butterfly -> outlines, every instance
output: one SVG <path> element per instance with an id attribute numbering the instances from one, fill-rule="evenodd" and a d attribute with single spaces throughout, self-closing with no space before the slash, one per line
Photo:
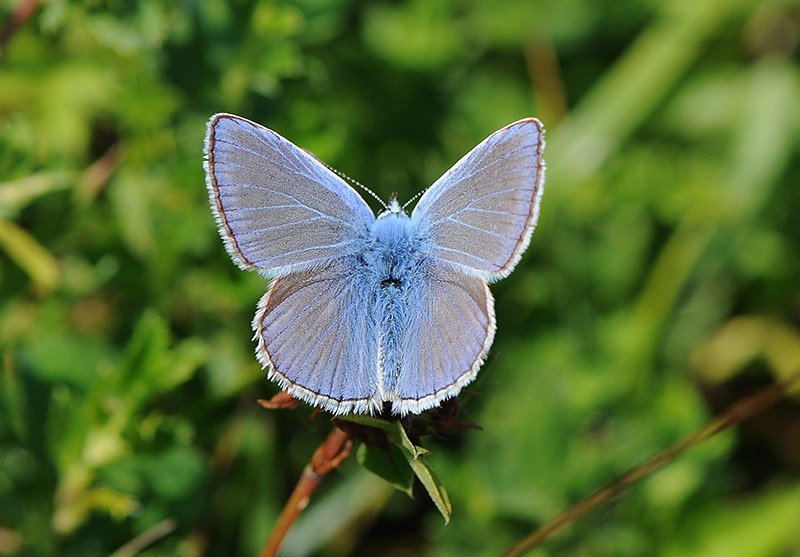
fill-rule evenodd
<path id="1" fill-rule="evenodd" d="M 241 269 L 256 270 L 272 281 L 259 302 L 253 324 L 257 360 L 268 370 L 268 377 L 293 396 L 335 414 L 383 412 L 384 404 L 390 402 L 392 414 L 420 413 L 453 396 L 475 378 L 494 339 L 496 324 L 493 298 L 487 284 L 509 275 L 525 251 L 537 222 L 544 183 L 543 126 L 535 117 L 517 121 L 495 132 L 469 152 L 422 194 L 410 216 L 394 197 L 377 217 L 358 193 L 320 160 L 271 130 L 242 117 L 221 113 L 209 119 L 205 141 L 205 168 L 210 202 L 222 239 L 232 259 Z"/>

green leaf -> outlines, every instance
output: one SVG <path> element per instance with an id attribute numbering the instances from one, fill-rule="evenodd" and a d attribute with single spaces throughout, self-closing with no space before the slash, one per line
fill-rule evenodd
<path id="1" fill-rule="evenodd" d="M 406 465 L 407 457 L 401 449 L 393 443 L 389 445 L 389 453 L 380 448 L 369 448 L 362 442 L 357 451 L 357 460 L 366 469 L 385 480 L 400 491 L 412 496 L 413 481 L 414 475 L 411 469 Z"/>
<path id="2" fill-rule="evenodd" d="M 343 420 L 362 425 L 390 431 L 394 430 L 395 427 L 394 422 L 365 415 L 354 415 L 337 416 L 337 419 Z"/>
<path id="3" fill-rule="evenodd" d="M 138 377 L 142 374 L 149 376 L 163 359 L 170 343 L 170 333 L 164 320 L 157 312 L 149 310 L 144 312 L 137 323 L 133 334 L 125 350 L 125 356 L 122 367 L 123 374 L 120 374 L 120 380 L 124 382 L 127 377 L 134 378 Z"/>
<path id="4" fill-rule="evenodd" d="M 109 346 L 96 339 L 60 331 L 45 331 L 34 340 L 30 339 L 22 351 L 22 355 L 32 374 L 40 380 L 50 383 L 64 382 L 87 389 L 97 378 L 98 370 L 102 363 L 112 361 L 114 355 Z"/>
<path id="5" fill-rule="evenodd" d="M 0 251 L 7 253 L 9 257 L 15 260 L 18 265 L 26 271 L 38 289 L 43 292 L 48 292 L 54 289 L 60 281 L 60 272 L 58 260 L 32 236 L 13 222 L 0 218 Z"/>
<path id="6" fill-rule="evenodd" d="M 429 453 L 429 451 L 422 447 L 414 445 L 409 438 L 403 427 L 401 421 L 396 421 L 394 432 L 396 438 L 391 439 L 393 442 L 398 444 L 402 448 L 415 460 L 420 456 Z"/>
<path id="7" fill-rule="evenodd" d="M 153 230 L 153 219 L 148 197 L 150 192 L 147 187 L 153 178 L 137 173 L 134 169 L 120 173 L 109 187 L 109 195 L 115 214 L 120 236 L 130 250 L 135 254 L 141 257 L 146 257 L 159 249 Z"/>
<path id="8" fill-rule="evenodd" d="M 176 447 L 167 450 L 153 458 L 149 463 L 147 473 L 151 488 L 160 496 L 168 500 L 176 500 L 185 499 L 202 486 L 207 476 L 206 462 L 202 454 L 196 449 L 189 447 Z"/>
<path id="9" fill-rule="evenodd" d="M 190 338 L 180 343 L 172 349 L 160 367 L 161 371 L 157 378 L 153 378 L 153 390 L 165 393 L 191 378 L 194 373 L 207 357 L 207 351 L 204 345 L 198 339 Z"/>
<path id="10" fill-rule="evenodd" d="M 419 479 L 444 519 L 445 524 L 449 523 L 452 512 L 451 504 L 446 490 L 434 473 L 423 460 L 422 458 L 415 459 L 406 453 L 406 458 L 414 473 Z"/>
<path id="11" fill-rule="evenodd" d="M 164 319 L 154 311 L 147 311 L 141 318 L 137 324 L 133 337 L 127 347 L 125 360 L 122 367 L 123 373 L 119 374 L 120 388 L 124 390 L 127 398 L 135 403 L 157 394 L 167 392 L 190 378 L 207 357 L 205 346 L 196 339 L 189 338 L 170 349 L 171 335 Z"/>

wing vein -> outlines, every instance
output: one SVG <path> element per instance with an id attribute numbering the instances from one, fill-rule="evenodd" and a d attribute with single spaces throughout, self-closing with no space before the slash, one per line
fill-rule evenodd
<path id="1" fill-rule="evenodd" d="M 453 300 L 450 294 L 447 289 L 442 286 L 441 288 L 444 295 L 450 303 L 457 311 L 462 319 L 462 323 L 466 323 L 468 322 L 461 309 Z M 480 310 L 480 307 L 469 294 L 465 290 L 465 294 L 475 303 L 476 307 Z M 481 337 L 477 335 L 476 340 L 481 341 Z M 460 286 L 456 284 L 457 288 L 461 288 Z M 437 281 L 440 285 L 441 285 L 441 281 Z M 454 282 L 450 284 L 455 284 Z"/>
<path id="2" fill-rule="evenodd" d="M 292 164 L 292 161 L 290 161 L 287 154 L 278 149 L 271 143 L 266 141 L 264 137 L 260 134 L 256 133 L 251 129 L 245 128 L 244 122 L 238 119 L 234 121 L 240 128 L 250 133 L 250 135 L 256 138 L 259 142 L 270 150 L 279 154 L 287 164 Z M 299 174 L 300 174 L 295 163 L 294 166 L 294 171 Z M 297 159 L 295 158 L 294 162 L 296 163 Z M 257 127 L 256 130 L 260 131 Z M 253 127 L 248 125 L 249 127 Z"/>
<path id="3" fill-rule="evenodd" d="M 280 229 L 286 227 L 299 224 L 303 224 L 319 220 L 326 220 L 326 217 L 321 216 L 317 216 L 306 219 L 295 221 L 288 222 L 284 224 L 250 230 L 242 235 L 249 235 L 257 233 Z"/>
<path id="4" fill-rule="evenodd" d="M 493 262 L 487 259 L 483 258 L 462 250 L 455 249 L 442 246 L 437 246 L 433 249 L 438 250 L 451 252 L 466 256 L 488 264 L 499 269 L 501 267 Z"/>
<path id="5" fill-rule="evenodd" d="M 515 154 L 520 151 L 533 147 L 529 145 L 524 145 L 504 154 L 496 159 L 482 166 L 473 169 L 471 173 L 466 175 L 461 176 L 450 185 L 450 187 L 455 187 L 463 181 L 471 178 L 476 175 L 483 173 L 491 167 L 502 162 L 510 156 Z M 478 163 L 482 162 L 486 157 L 485 155 Z"/>
<path id="6" fill-rule="evenodd" d="M 328 293 L 328 290 L 323 288 L 321 292 L 317 295 L 299 312 L 285 325 L 283 329 L 273 336 L 273 339 L 277 339 L 281 335 L 291 326 L 295 323 L 295 321 L 307 312 L 320 298 Z M 327 278 L 321 278 L 311 281 L 292 292 L 271 310 L 274 311 L 283 304 L 287 302 L 289 299 L 298 294 L 304 289 L 321 283 L 330 282 L 340 279 L 343 275 L 336 275 L 338 276 Z"/>
<path id="7" fill-rule="evenodd" d="M 509 239 L 513 240 L 517 240 L 517 238 L 489 230 L 465 223 L 453 217 L 456 213 L 454 215 L 442 220 L 451 222 L 472 229 L 476 230 L 483 233 L 488 234 L 495 237 Z"/>
<path id="8" fill-rule="evenodd" d="M 355 229 L 354 225 L 342 219 L 340 219 L 324 213 L 305 204 L 290 194 L 266 187 L 252 184 L 238 184 L 218 183 L 218 186 L 237 187 L 242 187 L 256 189 L 284 196 L 296 202 L 298 207 L 307 209 L 323 218 L 340 222 L 352 229 Z"/>
<path id="9" fill-rule="evenodd" d="M 256 156 L 269 163 L 285 170 L 290 173 L 300 176 L 316 183 L 319 183 L 319 180 L 312 176 L 310 176 L 299 171 L 297 167 L 292 168 L 263 154 L 235 143 L 221 139 L 215 139 L 216 142 L 223 143 L 230 145 L 234 148 L 244 151 Z M 283 156 L 284 160 L 287 160 L 285 156 Z M 272 146 L 271 149 L 275 150 Z"/>

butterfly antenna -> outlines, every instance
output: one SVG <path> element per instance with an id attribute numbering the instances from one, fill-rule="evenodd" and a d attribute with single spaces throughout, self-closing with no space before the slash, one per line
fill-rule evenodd
<path id="1" fill-rule="evenodd" d="M 429 187 L 422 190 L 416 194 L 404 204 L 403 203 L 402 209 L 405 210 L 405 208 L 409 205 L 426 192 L 429 188 Z"/>
<path id="2" fill-rule="evenodd" d="M 379 202 L 385 210 L 389 210 L 389 206 L 375 193 L 371 189 L 357 181 L 351 178 L 347 175 L 324 162 L 320 161 L 326 167 L 340 177 L 349 182 L 361 188 Z"/>

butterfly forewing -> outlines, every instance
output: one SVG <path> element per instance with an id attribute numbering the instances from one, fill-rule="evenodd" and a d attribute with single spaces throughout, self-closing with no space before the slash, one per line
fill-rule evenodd
<path id="1" fill-rule="evenodd" d="M 501 278 L 511 271 L 526 247 L 538 217 L 540 200 L 543 190 L 544 166 L 541 154 L 544 145 L 542 126 L 538 120 L 530 118 L 509 125 L 494 133 L 466 155 L 428 189 L 411 215 L 424 237 L 428 238 L 430 255 L 440 260 L 465 267 L 490 280 Z"/>
<path id="2" fill-rule="evenodd" d="M 374 217 L 368 206 L 354 190 L 315 158 L 276 133 L 246 119 L 226 114 L 217 114 L 209 121 L 206 139 L 206 167 L 209 192 L 222 236 L 232 257 L 240 266 L 269 272 L 296 265 L 316 264 L 338 257 L 367 232 Z"/>

